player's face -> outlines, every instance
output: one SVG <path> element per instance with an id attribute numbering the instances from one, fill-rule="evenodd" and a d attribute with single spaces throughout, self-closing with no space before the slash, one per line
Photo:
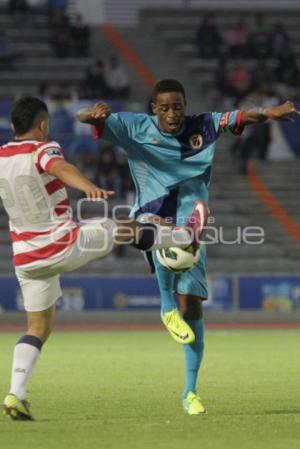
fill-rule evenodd
<path id="1" fill-rule="evenodd" d="M 172 134 L 176 134 L 179 130 L 183 122 L 185 113 L 186 106 L 186 102 L 183 96 L 180 92 L 169 92 L 167 93 L 162 93 L 157 95 L 155 103 L 152 103 L 152 107 L 153 111 L 158 117 L 158 125 L 160 130 Z"/>

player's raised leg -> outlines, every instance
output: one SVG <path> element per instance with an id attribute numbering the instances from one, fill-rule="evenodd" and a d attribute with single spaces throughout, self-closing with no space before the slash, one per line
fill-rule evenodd
<path id="1" fill-rule="evenodd" d="M 202 298 L 193 295 L 183 294 L 179 294 L 180 309 L 183 317 L 193 331 L 196 339 L 190 344 L 184 346 L 185 360 L 185 386 L 182 397 L 184 410 L 190 415 L 198 415 L 205 413 L 205 409 L 201 402 L 200 398 L 197 394 L 197 382 L 200 366 L 203 358 L 204 346 L 204 324 L 202 310 Z"/>
<path id="2" fill-rule="evenodd" d="M 175 341 L 181 344 L 185 345 L 193 342 L 195 338 L 193 330 L 191 328 L 180 315 L 174 295 L 174 289 L 175 273 L 167 269 L 160 264 L 158 260 L 155 252 L 152 253 L 156 275 L 160 291 L 161 305 L 161 318 L 168 331 Z"/>
<path id="3" fill-rule="evenodd" d="M 172 225 L 163 224 L 164 220 L 161 220 L 159 216 L 152 215 L 151 222 L 142 220 L 138 217 L 137 221 L 125 219 L 116 221 L 117 228 L 115 234 L 115 241 L 120 244 L 124 243 L 128 243 L 140 250 L 149 251 L 165 248 L 176 247 L 185 249 L 194 243 L 194 236 L 190 229 L 186 227 L 179 227 Z"/>
<path id="4" fill-rule="evenodd" d="M 186 320 L 182 319 L 178 311 L 174 295 L 174 283 L 175 275 L 160 265 L 155 254 L 153 254 L 160 291 L 161 301 L 161 317 L 164 324 L 169 332 L 176 341 L 182 344 L 187 345 L 195 341 L 195 334 L 193 329 Z M 195 250 L 199 247 L 202 234 L 207 223 L 209 212 L 208 208 L 205 202 L 201 200 L 195 202 L 192 213 L 186 223 L 185 228 L 189 231 L 192 238 L 191 244 Z"/>
<path id="5" fill-rule="evenodd" d="M 191 343 L 195 338 L 192 330 L 182 318 L 179 313 L 173 292 L 174 288 L 174 284 L 175 274 L 162 266 L 157 259 L 156 252 L 153 250 L 152 255 L 160 291 L 161 303 L 161 318 L 164 324 L 171 335 L 178 343 L 183 344 Z M 157 229 L 157 233 L 154 245 L 148 249 L 138 245 L 134 245 L 138 248 L 145 250 L 152 250 L 165 247 L 172 247 L 177 246 L 182 248 L 186 248 L 194 243 L 194 231 L 186 227 L 182 227 L 166 226 L 166 221 L 152 214 L 142 214 L 137 219 L 140 223 L 151 224 L 156 223 Z"/>
<path id="6" fill-rule="evenodd" d="M 9 394 L 5 397 L 3 407 L 3 413 L 15 420 L 34 420 L 30 411 L 29 404 L 27 400 L 27 386 L 40 355 L 43 344 L 47 339 L 52 329 L 55 315 L 55 306 L 52 306 L 46 310 L 35 312 L 27 312 L 28 328 L 26 334 L 20 338 L 15 347 L 13 357 L 11 380 L 11 385 Z"/>
<path id="7" fill-rule="evenodd" d="M 191 245 L 196 249 L 198 249 L 201 240 L 201 236 L 207 224 L 209 215 L 209 210 L 206 202 L 202 200 L 198 200 L 194 204 L 192 212 L 186 223 L 183 227 L 172 225 L 165 219 L 153 214 L 145 213 L 138 216 L 137 221 L 144 224 L 151 223 L 155 224 L 159 226 L 159 231 L 158 235 L 161 239 L 161 247 L 157 244 L 156 249 L 175 246 L 184 249 Z M 158 243 L 158 237 L 156 242 Z"/>

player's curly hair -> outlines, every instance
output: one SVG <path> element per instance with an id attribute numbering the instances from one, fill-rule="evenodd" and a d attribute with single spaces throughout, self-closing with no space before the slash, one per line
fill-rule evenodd
<path id="1" fill-rule="evenodd" d="M 152 101 L 155 102 L 158 95 L 162 93 L 175 92 L 180 92 L 183 96 L 185 100 L 186 96 L 185 91 L 183 86 L 178 80 L 174 79 L 163 79 L 156 83 L 156 84 L 153 89 L 152 94 Z"/>
<path id="2" fill-rule="evenodd" d="M 16 101 L 13 105 L 11 112 L 11 121 L 14 128 L 14 132 L 16 136 L 20 136 L 26 133 L 32 129 L 34 125 L 36 118 L 40 116 L 41 114 L 48 115 L 48 110 L 47 105 L 43 101 L 36 97 L 30 96 L 24 96 Z"/>

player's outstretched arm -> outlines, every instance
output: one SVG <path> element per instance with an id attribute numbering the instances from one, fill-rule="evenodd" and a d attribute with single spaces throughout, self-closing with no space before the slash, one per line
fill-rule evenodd
<path id="1" fill-rule="evenodd" d="M 100 103 L 96 103 L 93 107 L 85 108 L 80 109 L 76 114 L 76 118 L 82 123 L 84 123 L 94 125 L 98 125 L 108 117 L 111 113 L 110 107 L 105 103 L 99 102 Z"/>
<path id="2" fill-rule="evenodd" d="M 291 121 L 294 121 L 293 115 L 300 114 L 300 110 L 295 107 L 294 103 L 290 101 L 286 101 L 286 102 L 280 105 L 276 106 L 271 106 L 266 108 L 260 107 L 254 108 L 243 112 L 241 120 L 241 125 L 246 125 L 251 124 L 262 123 L 269 119 L 275 120 L 279 120 L 283 119 Z"/>
<path id="3" fill-rule="evenodd" d="M 98 187 L 86 178 L 74 165 L 67 162 L 63 160 L 53 163 L 48 172 L 52 175 L 58 178 L 62 181 L 69 187 L 79 190 L 85 193 L 88 199 L 93 200 L 101 199 L 102 198 L 107 199 L 115 193 L 114 191 L 107 191 Z"/>

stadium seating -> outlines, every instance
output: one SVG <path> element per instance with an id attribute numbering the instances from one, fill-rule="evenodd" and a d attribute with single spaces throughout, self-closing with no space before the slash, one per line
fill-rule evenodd
<path id="1" fill-rule="evenodd" d="M 210 199 L 212 213 L 216 219 L 216 224 L 225 228 L 225 238 L 232 239 L 236 238 L 236 226 L 259 226 L 263 228 L 265 233 L 265 243 L 261 245 L 213 245 L 208 248 L 209 260 L 209 265 L 211 272 L 283 273 L 298 273 L 299 246 L 267 210 L 249 187 L 247 180 L 242 178 L 233 171 L 233 165 L 226 146 L 223 150 L 219 149 L 216 160 Z M 292 161 L 271 161 L 264 164 L 256 164 L 256 168 L 270 191 L 296 223 L 300 224 L 300 217 L 297 207 L 300 183 L 300 165 Z M 221 206 L 222 202 L 228 205 L 228 210 Z"/>
<path id="2" fill-rule="evenodd" d="M 212 212 L 217 227 L 224 227 L 225 239 L 232 240 L 236 237 L 236 226 L 262 226 L 266 233 L 265 245 L 210 245 L 208 249 L 209 259 L 209 272 L 214 273 L 258 272 L 297 273 L 297 260 L 299 253 L 292 239 L 264 207 L 251 189 L 246 178 L 239 176 L 235 162 L 231 158 L 228 149 L 232 140 L 223 136 L 216 157 L 210 201 Z M 195 10 L 162 11 L 146 10 L 141 15 L 140 25 L 135 29 L 123 29 L 122 34 L 133 48 L 157 77 L 175 77 L 181 80 L 187 87 L 190 111 L 209 110 L 211 106 L 201 90 L 204 81 L 210 81 L 216 62 L 200 60 L 196 55 L 193 39 L 199 18 Z M 2 94 L 23 92 L 26 85 L 34 91 L 37 79 L 51 79 L 55 73 L 56 79 L 79 79 L 88 63 L 86 58 L 58 60 L 52 56 L 48 38 L 45 14 L 37 14 L 36 24 L 40 23 L 43 30 L 38 44 L 31 45 L 39 31 L 25 30 L 23 42 L 16 34 L 7 15 L 3 13 L 0 17 L 0 25 L 7 26 L 17 48 L 29 52 L 30 57 L 16 63 L 24 75 L 24 84 L 20 84 L 20 73 L 16 72 L 9 77 L 4 71 L 0 71 L 0 81 L 4 83 L 0 90 Z M 258 167 L 259 172 L 275 196 L 299 225 L 300 218 L 297 209 L 300 173 L 299 165 L 292 161 L 283 162 L 271 162 Z M 147 267 L 135 250 L 127 248 L 126 257 L 120 258 L 113 255 L 104 260 L 98 260 L 82 271 L 90 273 L 148 273 Z M 0 205 L 0 259 L 1 273 L 12 273 L 10 242 L 7 229 L 7 220 Z M 289 25 L 298 56 L 300 56 L 300 16 L 286 12 L 285 21 Z M 139 86 L 135 100 L 146 103 L 145 99 L 149 93 L 148 88 Z M 221 19 L 225 27 L 233 21 L 228 14 L 223 14 Z M 273 23 L 279 16 L 272 12 L 267 19 Z M 43 68 L 40 67 L 40 55 L 43 55 Z M 235 19 L 239 15 L 236 11 Z"/>
<path id="3" fill-rule="evenodd" d="M 39 8 L 32 12 L 32 26 L 23 29 L 19 29 L 6 8 L 0 6 L 0 28 L 5 31 L 5 39 L 12 45 L 14 56 L 13 69 L 6 70 L 5 67 L 1 67 L 0 74 L 0 98 L 13 98 L 21 94 L 28 93 L 33 94 L 37 92 L 37 88 L 42 82 L 53 84 L 54 79 L 56 84 L 65 83 L 69 84 L 72 79 L 72 85 L 76 86 L 83 80 L 85 71 L 87 67 L 91 63 L 91 59 L 86 57 L 82 58 L 78 57 L 62 58 L 55 57 L 53 51 L 50 41 L 50 33 L 49 16 L 47 10 Z"/>
<path id="4" fill-rule="evenodd" d="M 218 13 L 222 7 L 222 14 L 227 10 L 234 10 L 246 12 L 257 10 L 268 11 L 276 11 L 284 9 L 284 12 L 290 10 L 299 10 L 299 4 L 298 0 L 285 0 L 284 5 L 281 0 L 251 0 L 251 4 L 248 0 L 164 0 L 163 2 L 160 0 L 127 0 L 125 3 L 124 0 L 104 0 L 106 17 L 106 21 L 123 26 L 137 26 L 138 20 L 138 10 L 155 9 L 154 14 L 160 15 L 160 11 L 164 10 L 165 16 L 172 10 L 176 12 L 179 17 L 189 9 L 192 10 L 191 15 L 195 15 L 200 10 L 213 10 Z"/>
<path id="5" fill-rule="evenodd" d="M 145 9 L 140 12 L 140 20 L 143 24 L 143 28 L 158 34 L 160 41 L 168 51 L 173 53 L 173 56 L 185 66 L 193 82 L 195 89 L 203 92 L 203 87 L 207 94 L 207 88 L 213 85 L 214 74 L 218 63 L 216 59 L 201 59 L 198 55 L 197 47 L 195 41 L 197 26 L 199 26 L 201 19 L 205 13 L 212 12 L 216 15 L 218 24 L 223 32 L 231 25 L 237 22 L 240 17 L 244 17 L 245 12 L 239 4 L 239 9 L 230 10 L 230 6 L 224 9 L 221 16 L 215 9 L 188 9 L 182 10 L 178 9 Z M 291 38 L 291 47 L 300 63 L 300 11 L 286 10 L 284 14 L 284 24 Z M 264 21 L 269 25 L 273 25 L 282 20 L 282 13 L 275 10 L 269 12 Z M 252 12 L 247 11 L 247 23 L 251 23 L 257 11 L 252 9 Z M 256 61 L 252 59 L 243 61 L 243 64 L 250 68 L 254 67 Z M 266 63 L 272 67 L 273 62 L 270 58 Z"/>

